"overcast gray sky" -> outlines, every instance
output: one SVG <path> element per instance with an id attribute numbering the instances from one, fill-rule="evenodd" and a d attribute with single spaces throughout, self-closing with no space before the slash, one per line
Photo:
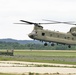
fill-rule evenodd
<path id="1" fill-rule="evenodd" d="M 56 20 L 59 21 L 75 21 L 76 23 L 76 0 L 0 0 L 0 39 L 5 38 L 11 38 L 20 40 L 24 40 L 31 39 L 28 36 L 28 34 L 32 31 L 33 27 L 34 26 L 22 25 L 18 25 L 12 23 L 20 22 L 18 21 L 22 19 L 24 20 L 36 22 L 43 22 L 42 19 Z M 41 25 L 44 26 L 44 29 L 53 30 L 65 32 L 69 31 L 69 30 L 72 26 L 64 24 L 57 24 L 53 25 Z"/>

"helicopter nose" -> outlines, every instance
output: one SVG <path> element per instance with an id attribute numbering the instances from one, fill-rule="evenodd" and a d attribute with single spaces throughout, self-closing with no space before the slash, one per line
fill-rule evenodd
<path id="1" fill-rule="evenodd" d="M 32 35 L 31 33 L 27 35 L 31 38 L 35 37 L 33 35 L 33 34 Z"/>

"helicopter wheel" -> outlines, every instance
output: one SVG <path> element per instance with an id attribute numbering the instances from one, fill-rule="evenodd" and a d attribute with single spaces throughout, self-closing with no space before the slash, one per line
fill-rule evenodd
<path id="1" fill-rule="evenodd" d="M 52 43 L 51 46 L 54 46 L 54 43 Z"/>
<path id="2" fill-rule="evenodd" d="M 69 46 L 68 44 L 68 48 L 71 48 L 70 44 Z"/>
<path id="3" fill-rule="evenodd" d="M 44 43 L 44 46 L 47 46 L 47 43 Z"/>

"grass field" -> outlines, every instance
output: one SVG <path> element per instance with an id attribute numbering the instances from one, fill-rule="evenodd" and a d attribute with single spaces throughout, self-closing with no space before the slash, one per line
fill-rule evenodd
<path id="1" fill-rule="evenodd" d="M 46 51 L 42 50 L 15 50 L 14 52 L 14 56 L 8 56 L 0 55 L 0 61 L 6 61 L 10 60 L 19 61 L 25 61 L 38 62 L 42 62 L 53 63 L 66 64 L 75 64 L 76 66 L 76 51 L 74 50 L 75 51 L 71 50 L 44 50 Z"/>
<path id="2" fill-rule="evenodd" d="M 0 73 L 0 75 L 23 75 L 21 74 L 17 74 L 5 73 Z"/>

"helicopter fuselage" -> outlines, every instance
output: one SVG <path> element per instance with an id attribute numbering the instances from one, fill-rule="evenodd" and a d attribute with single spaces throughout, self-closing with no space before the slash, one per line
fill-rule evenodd
<path id="1" fill-rule="evenodd" d="M 45 30 L 42 28 L 43 29 L 39 28 L 41 29 L 35 29 L 34 27 L 34 29 L 29 35 L 30 38 L 42 41 L 49 42 L 49 43 L 52 42 L 62 44 L 66 45 L 64 44 L 71 45 L 76 45 L 76 36 L 72 35 L 70 32 L 64 33 L 56 31 Z"/>

